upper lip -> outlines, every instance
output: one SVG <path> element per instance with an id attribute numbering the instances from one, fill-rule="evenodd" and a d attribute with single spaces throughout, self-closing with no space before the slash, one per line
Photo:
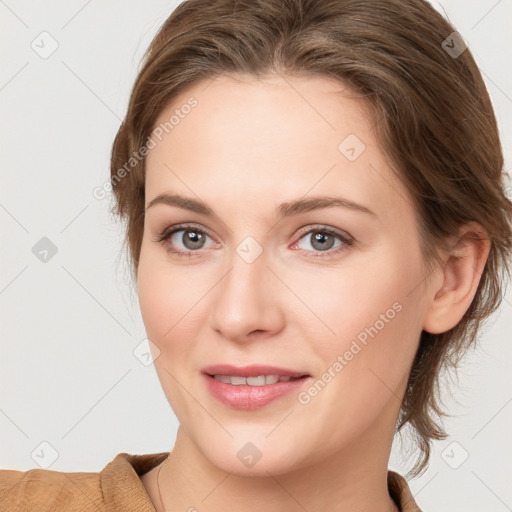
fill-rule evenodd
<path id="1" fill-rule="evenodd" d="M 308 372 L 303 372 L 285 368 L 266 365 L 250 365 L 241 367 L 225 364 L 220 364 L 218 365 L 213 365 L 202 368 L 202 372 L 211 376 L 216 375 L 254 377 L 264 375 L 272 375 L 296 377 L 309 376 Z"/>

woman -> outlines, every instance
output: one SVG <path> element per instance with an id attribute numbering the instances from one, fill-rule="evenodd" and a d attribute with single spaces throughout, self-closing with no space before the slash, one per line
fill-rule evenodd
<path id="1" fill-rule="evenodd" d="M 439 375 L 473 344 L 481 321 L 497 308 L 512 242 L 512 205 L 502 190 L 503 161 L 495 119 L 485 86 L 467 47 L 454 29 L 425 1 L 361 0 L 188 0 L 172 13 L 150 45 L 112 150 L 111 179 L 117 202 L 115 211 L 127 222 L 127 240 L 143 318 L 159 379 L 180 425 L 172 453 L 118 456 L 101 473 L 65 473 L 42 470 L 1 472 L 0 502 L 4 510 L 27 510 L 45 506 L 55 510 L 211 510 L 284 510 L 419 511 L 405 479 L 387 468 L 393 435 L 408 425 L 416 432 L 421 455 L 411 473 L 418 474 L 427 466 L 431 441 L 445 435 L 435 418 L 441 414 L 436 388 Z"/>

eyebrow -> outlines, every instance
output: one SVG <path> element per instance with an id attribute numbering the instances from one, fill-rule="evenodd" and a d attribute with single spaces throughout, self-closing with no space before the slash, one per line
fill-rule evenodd
<path id="1" fill-rule="evenodd" d="M 315 196 L 317 197 L 303 198 L 280 204 L 276 209 L 276 213 L 279 218 L 287 217 L 301 214 L 309 211 L 331 207 L 340 207 L 372 215 L 377 216 L 374 212 L 367 207 L 344 198 L 328 196 Z M 201 200 L 190 198 L 175 194 L 162 193 L 150 201 L 146 208 L 146 211 L 150 208 L 158 204 L 162 204 L 179 207 L 208 217 L 212 217 L 216 216 L 214 211 L 206 204 Z"/>

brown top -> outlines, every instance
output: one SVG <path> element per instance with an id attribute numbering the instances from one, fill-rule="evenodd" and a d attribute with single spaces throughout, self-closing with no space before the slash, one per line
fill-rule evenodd
<path id="1" fill-rule="evenodd" d="M 120 453 L 99 472 L 62 472 L 50 470 L 34 469 L 26 471 L 0 470 L 0 511 L 5 512 L 37 511 L 48 510 L 58 512 L 155 512 L 153 505 L 139 477 L 160 463 L 168 456 L 168 452 L 152 454 L 136 455 Z M 388 471 L 388 484 L 390 493 L 402 512 L 422 512 L 416 504 L 405 479 L 396 472 Z"/>

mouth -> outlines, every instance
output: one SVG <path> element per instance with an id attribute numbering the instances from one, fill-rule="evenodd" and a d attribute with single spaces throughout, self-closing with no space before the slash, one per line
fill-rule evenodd
<path id="1" fill-rule="evenodd" d="M 301 388 L 311 377 L 310 373 L 283 368 L 259 365 L 255 365 L 243 367 L 236 367 L 229 365 L 216 365 L 202 369 L 208 389 L 215 398 L 228 407 L 238 409 L 253 410 L 261 407 L 292 392 Z"/>

